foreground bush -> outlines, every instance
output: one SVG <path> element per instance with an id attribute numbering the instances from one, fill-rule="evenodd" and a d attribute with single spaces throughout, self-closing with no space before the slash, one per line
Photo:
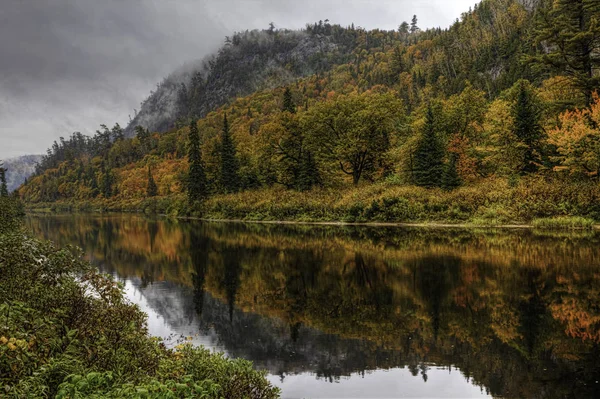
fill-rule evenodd
<path id="1" fill-rule="evenodd" d="M 0 220 L 0 316 L 0 397 L 115 398 L 276 398 L 279 391 L 268 383 L 263 372 L 254 371 L 250 362 L 239 360 L 230 360 L 201 348 L 194 348 L 184 345 L 172 350 L 165 347 L 160 340 L 149 336 L 146 325 L 146 315 L 124 297 L 122 287 L 109 276 L 103 275 L 82 259 L 79 252 L 72 248 L 58 249 L 51 243 L 34 239 L 18 229 L 18 209 L 12 207 L 17 204 L 4 201 L 2 205 L 2 215 L 14 215 Z"/>

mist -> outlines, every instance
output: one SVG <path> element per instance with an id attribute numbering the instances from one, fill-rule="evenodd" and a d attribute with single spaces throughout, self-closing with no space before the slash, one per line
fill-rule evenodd
<path id="1" fill-rule="evenodd" d="M 93 133 L 101 123 L 126 125 L 140 104 L 163 78 L 182 65 L 207 56 L 222 44 L 225 36 L 237 31 L 266 28 L 271 21 L 279 28 L 301 29 L 306 23 L 328 19 L 333 23 L 361 26 L 367 28 L 395 29 L 399 24 L 417 14 L 420 28 L 445 27 L 476 3 L 472 0 L 376 1 L 355 0 L 322 2 L 315 0 L 304 1 L 244 0 L 199 1 L 185 0 L 134 0 L 122 1 L 66 0 L 38 1 L 4 0 L 0 14 L 0 159 L 27 154 L 44 153 L 53 141 L 77 131 L 87 134 Z"/>

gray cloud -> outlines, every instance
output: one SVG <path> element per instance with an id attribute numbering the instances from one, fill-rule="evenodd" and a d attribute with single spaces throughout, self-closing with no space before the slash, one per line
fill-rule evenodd
<path id="1" fill-rule="evenodd" d="M 3 0 L 0 6 L 0 158 L 32 153 L 41 153 L 56 139 L 76 131 L 91 133 L 102 123 L 127 123 L 128 117 L 160 79 L 186 62 L 203 57 L 218 48 L 225 36 L 235 31 L 266 27 L 272 20 L 278 27 L 301 28 L 307 23 L 327 19 L 346 26 L 351 23 L 368 28 L 393 29 L 416 13 L 422 27 L 447 26 L 476 0 L 449 1 L 445 0 L 344 0 L 308 0 L 302 1 L 268 0 Z"/>

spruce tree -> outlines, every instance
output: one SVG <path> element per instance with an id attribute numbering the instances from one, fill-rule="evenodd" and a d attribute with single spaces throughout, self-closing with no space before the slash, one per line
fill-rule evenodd
<path id="1" fill-rule="evenodd" d="M 104 198 L 109 198 L 113 195 L 112 178 L 112 173 L 109 167 L 108 167 L 104 161 L 101 165 L 101 170 L 103 175 L 101 189 L 102 194 Z"/>
<path id="2" fill-rule="evenodd" d="M 454 152 L 450 152 L 447 162 L 444 167 L 444 171 L 442 179 L 442 188 L 449 190 L 453 190 L 461 185 L 461 180 L 458 174 L 457 168 L 458 160 L 458 154 Z"/>
<path id="3" fill-rule="evenodd" d="M 148 167 L 148 175 L 147 192 L 147 196 L 150 197 L 154 197 L 158 195 L 158 188 L 153 177 L 152 171 L 150 167 Z"/>
<path id="4" fill-rule="evenodd" d="M 417 32 L 418 32 L 419 29 L 417 25 L 418 24 L 418 20 L 416 15 L 413 15 L 410 26 L 410 33 L 413 34 Z"/>
<path id="5" fill-rule="evenodd" d="M 188 150 L 188 157 L 189 169 L 187 185 L 188 198 L 190 202 L 193 202 L 204 199 L 207 195 L 207 184 L 203 161 L 201 154 L 199 133 L 196 120 L 191 120 L 189 127 Z"/>
<path id="6" fill-rule="evenodd" d="M 311 152 L 305 149 L 302 153 L 299 168 L 296 186 L 299 191 L 306 191 L 310 190 L 314 186 L 320 184 L 320 175 L 315 161 L 313 156 Z"/>
<path id="7" fill-rule="evenodd" d="M 223 121 L 223 127 L 220 150 L 221 154 L 220 183 L 221 189 L 226 193 L 230 193 L 238 191 L 239 187 L 239 182 L 238 171 L 239 167 L 236 155 L 236 148 L 230 133 L 227 117 L 225 113 Z"/>
<path id="8" fill-rule="evenodd" d="M 6 178 L 6 173 L 7 169 L 4 168 L 2 163 L 0 161 L 0 197 L 6 197 L 8 196 L 8 192 Z"/>
<path id="9" fill-rule="evenodd" d="M 537 171 L 541 161 L 541 152 L 543 133 L 540 122 L 541 112 L 533 90 L 528 81 L 522 80 L 517 83 L 517 97 L 512 109 L 512 115 L 514 119 L 514 134 L 523 146 L 524 150 L 522 162 L 521 173 L 531 173 Z"/>
<path id="10" fill-rule="evenodd" d="M 296 107 L 293 101 L 293 99 L 291 91 L 288 86 L 287 88 L 286 86 L 283 97 L 283 111 L 287 111 L 293 114 L 296 113 Z"/>
<path id="11" fill-rule="evenodd" d="M 587 106 L 591 105 L 593 92 L 600 88 L 600 77 L 596 72 L 600 67 L 600 57 L 598 53 L 600 46 L 600 0 L 546 0 L 545 7 L 539 7 L 537 41 L 544 49 L 544 53 L 532 59 L 539 66 L 547 67 L 550 71 L 572 77 L 577 88 L 582 92 Z"/>
<path id="12" fill-rule="evenodd" d="M 421 139 L 418 144 L 414 156 L 414 180 L 417 185 L 430 188 L 440 186 L 443 172 L 443 150 L 438 138 L 435 125 L 435 119 L 432 106 L 428 105 L 423 132 Z"/>

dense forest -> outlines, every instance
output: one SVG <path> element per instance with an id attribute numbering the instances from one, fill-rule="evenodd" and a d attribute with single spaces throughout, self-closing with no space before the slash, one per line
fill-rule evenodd
<path id="1" fill-rule="evenodd" d="M 220 218 L 383 221 L 445 220 L 496 222 L 529 221 L 538 217 L 573 216 L 600 219 L 600 186 L 600 100 L 596 92 L 600 87 L 600 0 L 570 0 L 550 1 L 484 0 L 446 29 L 420 30 L 416 16 L 393 32 L 332 25 L 327 21 L 307 25 L 303 31 L 277 30 L 272 24 L 268 30 L 238 33 L 227 39 L 220 52 L 197 67 L 167 78 L 147 100 L 128 128 L 102 126 L 92 138 L 76 133 L 53 144 L 32 177 L 18 192 L 30 206 L 52 206 L 100 209 L 142 210 Z"/>

